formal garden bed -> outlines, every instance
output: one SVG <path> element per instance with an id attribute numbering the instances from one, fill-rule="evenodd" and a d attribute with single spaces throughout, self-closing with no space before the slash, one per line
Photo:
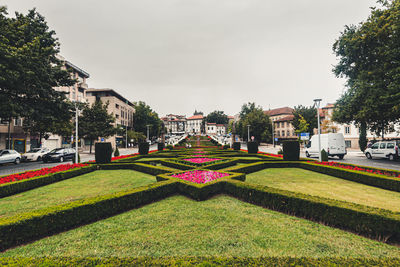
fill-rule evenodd
<path id="1" fill-rule="evenodd" d="M 256 154 L 210 147 L 170 149 L 143 155 L 131 155 L 116 159 L 108 164 L 93 163 L 74 169 L 35 177 L 0 186 L 0 259 L 0 264 L 14 261 L 18 264 L 39 261 L 38 257 L 49 256 L 48 263 L 61 261 L 59 257 L 66 257 L 66 263 L 72 265 L 80 260 L 87 263 L 100 262 L 141 262 L 140 257 L 147 257 L 147 262 L 170 264 L 182 264 L 208 262 L 224 265 L 230 262 L 235 265 L 246 263 L 302 264 L 361 263 L 365 265 L 391 265 L 399 263 L 400 225 L 400 198 L 398 178 L 385 176 L 383 169 L 379 174 L 304 161 L 284 161 L 280 156 Z M 100 257 L 90 260 L 86 257 Z"/>

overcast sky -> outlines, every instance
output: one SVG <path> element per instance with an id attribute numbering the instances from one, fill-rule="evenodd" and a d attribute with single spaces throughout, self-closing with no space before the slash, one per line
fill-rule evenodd
<path id="1" fill-rule="evenodd" d="M 300 105 L 311 105 L 314 98 L 323 98 L 323 104 L 335 102 L 344 89 L 344 80 L 335 78 L 331 71 L 336 59 L 332 51 L 332 45 L 346 25 L 358 23 L 366 19 L 370 11 L 369 7 L 377 5 L 371 0 L 288 0 L 284 1 L 256 0 L 117 0 L 110 1 L 82 0 L 57 1 L 53 0 L 0 0 L 0 5 L 7 5 L 10 15 L 17 11 L 25 13 L 34 6 L 45 17 L 51 29 L 55 30 L 61 44 L 61 54 L 69 61 L 91 74 L 88 84 L 92 88 L 112 88 L 132 101 L 144 101 L 162 116 L 169 113 L 191 115 L 195 109 L 208 113 L 214 110 L 222 110 L 230 116 L 238 113 L 243 103 L 251 101 L 261 105 L 264 109 Z"/>

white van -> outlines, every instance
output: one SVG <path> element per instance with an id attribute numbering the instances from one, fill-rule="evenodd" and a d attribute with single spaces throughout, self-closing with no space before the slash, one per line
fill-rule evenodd
<path id="1" fill-rule="evenodd" d="M 400 141 L 381 141 L 374 144 L 369 148 L 365 149 L 365 154 L 368 159 L 377 158 L 387 158 L 392 161 L 397 159 L 398 157 L 399 159 L 400 153 L 399 147 L 400 145 Z"/>
<path id="2" fill-rule="evenodd" d="M 342 160 L 347 153 L 345 145 L 344 135 L 340 133 L 329 133 L 327 134 L 321 134 L 321 151 L 324 149 L 328 154 L 328 156 L 338 156 Z M 307 157 L 315 156 L 319 156 L 318 135 L 313 135 L 310 140 L 306 147 L 305 152 Z"/>

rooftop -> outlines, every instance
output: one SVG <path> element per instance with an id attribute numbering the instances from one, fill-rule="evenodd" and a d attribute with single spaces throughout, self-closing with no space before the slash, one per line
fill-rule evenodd
<path id="1" fill-rule="evenodd" d="M 97 89 L 91 88 L 87 90 L 87 94 L 91 93 L 95 95 L 98 93 L 108 93 L 112 96 L 116 97 L 122 101 L 129 104 L 130 106 L 134 106 L 134 104 L 118 93 L 115 90 L 107 88 L 101 89 Z"/>
<path id="2" fill-rule="evenodd" d="M 281 108 L 280 108 L 269 110 L 264 111 L 264 115 L 265 114 L 269 116 L 286 115 L 284 114 L 291 115 L 293 113 L 294 109 L 289 107 L 283 107 Z"/>

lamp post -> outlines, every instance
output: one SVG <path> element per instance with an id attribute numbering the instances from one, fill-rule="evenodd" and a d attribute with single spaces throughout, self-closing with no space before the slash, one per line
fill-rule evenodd
<path id="1" fill-rule="evenodd" d="M 250 142 L 250 125 L 247 125 L 248 129 L 248 142 Z"/>
<path id="2" fill-rule="evenodd" d="M 152 125 L 146 125 L 147 129 L 147 142 L 149 142 L 149 127 Z"/>
<path id="3" fill-rule="evenodd" d="M 275 143 L 274 128 L 274 122 L 271 118 L 272 128 L 272 135 L 273 147 L 275 147 Z"/>
<path id="4" fill-rule="evenodd" d="M 78 118 L 79 114 L 78 103 L 80 99 L 79 96 L 75 102 L 74 100 L 75 108 L 75 163 L 78 163 Z"/>
<path id="5" fill-rule="evenodd" d="M 126 140 L 125 145 L 126 150 L 128 148 L 128 144 L 127 140 L 128 140 L 127 134 L 128 124 L 128 120 L 126 120 L 126 131 L 125 142 Z M 126 113 L 125 115 L 129 114 L 128 113 L 128 107 L 126 109 Z M 128 100 L 126 100 L 126 105 L 128 106 Z M 128 117 L 127 115 L 126 117 Z"/>
<path id="6" fill-rule="evenodd" d="M 321 140 L 320 123 L 320 116 L 319 112 L 320 102 L 323 100 L 321 99 L 314 99 L 315 106 L 317 107 L 317 113 L 318 133 L 318 141 L 319 155 L 319 159 L 320 163 L 322 161 L 321 150 Z"/>

